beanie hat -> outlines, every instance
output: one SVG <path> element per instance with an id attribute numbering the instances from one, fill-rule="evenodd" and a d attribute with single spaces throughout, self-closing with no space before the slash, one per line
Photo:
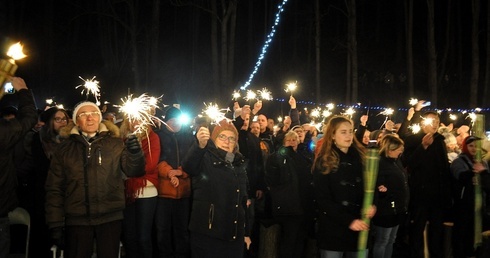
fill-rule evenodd
<path id="1" fill-rule="evenodd" d="M 76 126 L 77 124 L 77 117 L 79 109 L 85 106 L 92 106 L 96 108 L 99 113 L 101 113 L 100 109 L 99 108 L 95 103 L 88 101 L 81 101 L 83 102 L 79 102 L 75 107 L 73 111 L 72 118 Z"/>
<path id="2" fill-rule="evenodd" d="M 60 109 L 56 107 L 50 107 L 42 112 L 39 116 L 39 120 L 45 123 L 48 123 L 50 120 Z"/>
<path id="3" fill-rule="evenodd" d="M 172 106 L 165 112 L 165 116 L 163 121 L 166 122 L 171 119 L 174 118 L 179 118 L 181 116 L 182 112 L 177 108 Z"/>
<path id="4" fill-rule="evenodd" d="M 238 141 L 238 132 L 235 126 L 230 122 L 226 119 L 224 119 L 218 123 L 214 128 L 211 135 L 211 141 L 212 139 L 214 143 L 215 142 L 218 136 L 222 132 L 226 130 L 233 132 Z"/>

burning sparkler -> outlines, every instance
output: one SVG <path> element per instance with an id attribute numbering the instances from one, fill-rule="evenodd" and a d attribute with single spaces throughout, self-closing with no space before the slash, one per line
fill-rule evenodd
<path id="1" fill-rule="evenodd" d="M 285 92 L 290 92 L 291 94 L 291 96 L 293 96 L 293 92 L 296 90 L 297 86 L 297 82 L 293 82 L 295 83 L 290 83 L 286 84 L 287 88 L 286 86 Z"/>
<path id="2" fill-rule="evenodd" d="M 253 90 L 247 90 L 246 96 L 243 98 L 247 101 L 250 101 L 256 99 L 257 95 Z"/>
<path id="3" fill-rule="evenodd" d="M 235 90 L 232 94 L 232 99 L 236 101 L 237 99 L 241 97 L 241 95 L 239 91 Z"/>
<path id="4" fill-rule="evenodd" d="M 225 115 L 226 115 L 227 112 L 231 112 L 229 108 L 221 108 L 216 104 L 210 103 L 208 104 L 204 103 L 205 107 L 203 110 L 204 115 L 205 115 L 211 119 L 211 123 L 214 124 L 218 125 L 222 120 L 227 119 Z"/>
<path id="5" fill-rule="evenodd" d="M 356 112 L 353 107 L 349 107 L 345 112 L 344 115 L 349 117 L 349 119 L 352 119 L 353 114 Z"/>
<path id="6" fill-rule="evenodd" d="M 89 94 L 93 94 L 95 98 L 97 106 L 98 105 L 100 105 L 99 100 L 100 94 L 100 90 L 99 81 L 95 80 L 96 76 L 95 76 L 91 79 L 85 79 L 80 76 L 78 77 L 85 82 L 84 83 L 84 84 L 76 86 L 75 88 L 83 87 L 83 89 L 81 92 L 82 96 L 83 95 L 85 91 L 87 99 L 88 99 Z"/>
<path id="7" fill-rule="evenodd" d="M 421 128 L 420 124 L 416 123 L 418 124 L 413 124 L 407 127 L 412 131 L 413 134 L 418 134 L 416 133 L 420 132 Z"/>
<path id="8" fill-rule="evenodd" d="M 414 98 L 412 98 L 409 100 L 409 104 L 412 106 L 414 106 L 418 103 L 418 99 Z"/>
<path id="9" fill-rule="evenodd" d="M 131 124 L 137 124 L 134 134 L 142 133 L 146 133 L 150 126 L 156 126 L 155 121 L 164 122 L 157 117 L 151 114 L 151 110 L 158 108 L 158 99 L 150 96 L 145 93 L 136 98 L 130 95 L 125 98 L 120 100 L 124 103 L 122 105 L 118 105 L 120 113 L 121 111 Z"/>
<path id="10" fill-rule="evenodd" d="M 265 100 L 271 100 L 273 99 L 271 91 L 270 91 L 266 88 L 261 89 L 263 90 L 258 90 L 258 91 L 260 98 L 260 99 Z"/>

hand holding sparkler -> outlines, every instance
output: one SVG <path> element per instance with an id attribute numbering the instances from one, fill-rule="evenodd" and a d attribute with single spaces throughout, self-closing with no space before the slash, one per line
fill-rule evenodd
<path id="1" fill-rule="evenodd" d="M 289 102 L 289 104 L 291 108 L 292 109 L 296 109 L 297 107 L 297 103 L 294 97 L 291 95 L 288 104 Z"/>
<path id="2" fill-rule="evenodd" d="M 197 133 L 196 134 L 197 139 L 199 144 L 199 148 L 203 149 L 205 148 L 207 144 L 209 139 L 210 139 L 210 133 L 208 128 L 206 127 L 200 127 Z"/>
<path id="3" fill-rule="evenodd" d="M 262 107 L 262 102 L 263 101 L 259 100 L 255 103 L 254 102 L 254 106 L 252 112 L 251 116 L 252 115 L 254 115 L 258 114 L 259 110 L 260 111 Z"/>
<path id="4" fill-rule="evenodd" d="M 138 139 L 135 134 L 130 134 L 126 140 L 125 142 L 127 150 L 132 154 L 136 154 L 140 152 L 141 152 L 141 147 L 139 143 Z"/>

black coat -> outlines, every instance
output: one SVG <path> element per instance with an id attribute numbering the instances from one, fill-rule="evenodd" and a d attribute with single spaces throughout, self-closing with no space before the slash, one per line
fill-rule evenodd
<path id="1" fill-rule="evenodd" d="M 405 138 L 405 150 L 403 156 L 404 164 L 407 168 L 409 177 L 410 197 L 410 205 L 434 206 L 441 208 L 448 208 L 452 205 L 450 185 L 451 177 L 450 179 L 449 163 L 447 155 L 447 151 L 443 136 L 437 132 L 433 136 L 433 143 L 425 150 L 422 145 L 422 138 L 426 135 L 422 132 Z"/>
<path id="2" fill-rule="evenodd" d="M 21 90 L 16 93 L 18 97 L 18 112 L 15 118 L 8 121 L 0 118 L 0 217 L 6 217 L 9 211 L 12 211 L 18 204 L 18 200 L 16 192 L 17 183 L 17 179 L 13 156 L 13 150 L 15 146 L 37 122 L 37 112 L 32 93 L 28 90 Z"/>
<path id="3" fill-rule="evenodd" d="M 249 235 L 249 228 L 246 224 L 246 215 L 247 185 L 246 164 L 245 160 L 241 154 L 236 153 L 232 163 L 225 161 L 226 152 L 216 147 L 210 140 L 204 149 L 199 148 L 197 142 L 191 147 L 183 162 L 183 170 L 187 172 L 192 178 L 193 201 L 189 229 L 190 231 L 227 241 L 243 241 L 245 235 Z"/>
<path id="4" fill-rule="evenodd" d="M 376 204 L 377 210 L 372 222 L 375 225 L 383 227 L 392 227 L 398 225 L 403 217 L 402 216 L 406 214 L 408 208 L 409 192 L 406 172 L 403 167 L 400 160 L 387 157 L 382 155 L 379 161 L 378 177 L 376 186 L 376 190 L 381 184 L 387 188 L 387 192 L 378 192 L 377 200 Z"/>
<path id="5" fill-rule="evenodd" d="M 346 154 L 341 151 L 336 147 L 332 146 L 339 156 L 339 165 L 338 169 L 327 174 L 323 174 L 317 169 L 313 170 L 314 185 L 319 211 L 318 245 L 320 249 L 339 251 L 357 251 L 359 232 L 353 231 L 349 229 L 350 224 L 355 220 L 361 218 L 361 212 L 364 194 L 363 165 L 362 160 L 358 152 L 351 146 Z"/>

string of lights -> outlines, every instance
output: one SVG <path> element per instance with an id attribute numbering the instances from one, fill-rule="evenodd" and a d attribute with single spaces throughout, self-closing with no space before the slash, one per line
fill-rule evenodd
<path id="1" fill-rule="evenodd" d="M 280 15 L 284 10 L 283 8 L 285 4 L 286 4 L 288 0 L 283 0 L 281 4 L 278 7 L 277 13 L 276 13 L 275 17 L 275 21 L 272 27 L 270 32 L 267 36 L 266 40 L 262 48 L 262 50 L 254 67 L 254 68 L 247 81 L 247 82 L 239 89 L 244 90 L 248 87 L 258 71 L 258 70 L 261 65 L 266 53 L 275 34 L 276 30 L 276 26 L 278 26 L 280 19 Z"/>

